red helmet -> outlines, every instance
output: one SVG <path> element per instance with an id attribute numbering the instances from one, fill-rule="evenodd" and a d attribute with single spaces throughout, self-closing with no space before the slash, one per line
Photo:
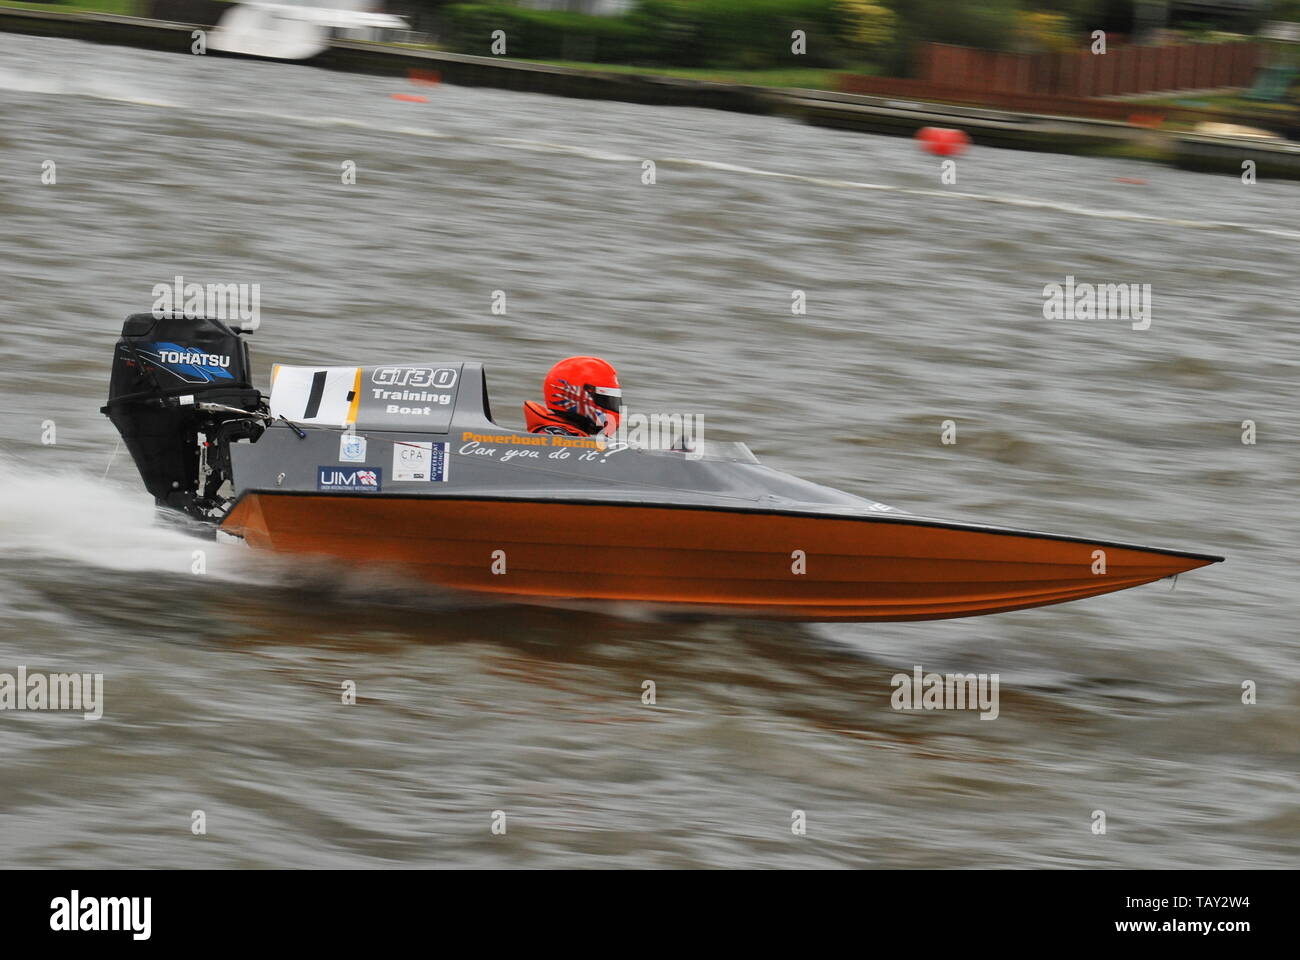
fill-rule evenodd
<path id="1" fill-rule="evenodd" d="M 564 359 L 553 366 L 544 380 L 544 400 L 548 409 L 584 429 L 590 434 L 612 435 L 619 425 L 622 402 L 622 394 L 615 368 L 603 359 L 589 356 L 580 356 Z"/>

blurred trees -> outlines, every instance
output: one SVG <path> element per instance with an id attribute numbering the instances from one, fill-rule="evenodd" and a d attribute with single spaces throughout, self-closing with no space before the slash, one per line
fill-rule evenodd
<path id="1" fill-rule="evenodd" d="M 1115 43 L 1145 25 L 1206 26 L 1179 20 L 1180 10 L 1165 0 L 637 0 L 627 13 L 616 16 L 592 16 L 573 12 L 536 9 L 505 0 L 471 3 L 448 3 L 444 0 L 390 0 L 390 7 L 414 13 L 424 29 L 433 28 L 442 44 L 459 52 L 486 53 L 492 30 L 505 30 L 511 57 L 690 67 L 764 68 L 797 66 L 862 68 L 867 63 L 893 75 L 908 75 L 919 43 L 933 41 L 997 50 L 1050 51 L 1085 48 L 1092 30 L 1105 30 Z M 1212 25 L 1215 29 L 1251 32 L 1264 19 L 1300 19 L 1300 0 L 1266 0 L 1262 7 Z M 802 54 L 792 49 L 792 32 L 801 30 L 807 41 Z"/>
<path id="2" fill-rule="evenodd" d="M 846 31 L 846 40 L 855 50 L 874 53 L 893 45 L 896 35 L 897 18 L 892 9 L 884 3 L 873 0 L 838 0 L 838 9 Z"/>

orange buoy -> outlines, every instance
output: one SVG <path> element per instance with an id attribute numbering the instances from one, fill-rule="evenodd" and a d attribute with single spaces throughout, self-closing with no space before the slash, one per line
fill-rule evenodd
<path id="1" fill-rule="evenodd" d="M 970 138 L 963 130 L 948 128 L 925 127 L 917 131 L 915 138 L 922 148 L 932 154 L 939 156 L 954 156 L 964 152 L 970 143 Z"/>
<path id="2" fill-rule="evenodd" d="M 391 95 L 393 99 L 408 102 L 428 102 L 428 98 L 422 95 L 393 93 Z"/>
<path id="3" fill-rule="evenodd" d="M 440 71 L 434 70 L 412 69 L 408 70 L 408 78 L 411 83 L 419 85 L 432 86 L 438 85 L 441 81 Z"/>

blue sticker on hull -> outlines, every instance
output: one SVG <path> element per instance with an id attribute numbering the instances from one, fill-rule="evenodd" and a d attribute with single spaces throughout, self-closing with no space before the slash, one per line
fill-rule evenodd
<path id="1" fill-rule="evenodd" d="M 430 480 L 436 482 L 444 482 L 448 479 L 449 451 L 449 443 L 434 443 L 431 453 L 431 471 Z"/>

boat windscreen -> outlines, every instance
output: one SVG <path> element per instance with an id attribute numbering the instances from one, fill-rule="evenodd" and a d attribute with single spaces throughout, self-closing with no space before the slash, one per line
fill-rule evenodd
<path id="1" fill-rule="evenodd" d="M 667 450 L 642 447 L 634 443 L 628 445 L 633 449 L 670 456 L 679 456 L 687 452 L 690 459 L 724 462 L 760 463 L 745 443 L 734 441 L 697 440 L 690 442 L 688 446 Z"/>
<path id="2" fill-rule="evenodd" d="M 737 441 L 719 441 L 706 440 L 698 442 L 699 454 L 702 459 L 736 462 L 751 463 L 758 464 L 758 459 L 745 443 Z"/>

